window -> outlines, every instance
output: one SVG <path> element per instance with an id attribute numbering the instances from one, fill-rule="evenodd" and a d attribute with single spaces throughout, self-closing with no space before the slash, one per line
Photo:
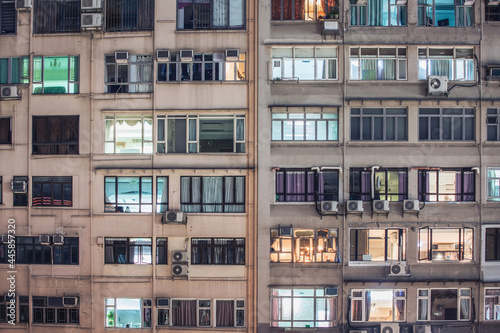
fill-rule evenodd
<path id="1" fill-rule="evenodd" d="M 320 1 L 302 0 L 272 0 L 272 20 L 296 20 L 300 21 L 305 20 L 309 21 L 312 20 L 319 20 L 327 18 L 338 18 L 339 14 L 339 0 L 324 0 Z"/>
<path id="2" fill-rule="evenodd" d="M 350 49 L 350 80 L 407 80 L 407 52 L 406 48 L 380 48 L 356 47 Z"/>
<path id="3" fill-rule="evenodd" d="M 373 192 L 373 199 L 376 200 L 402 201 L 408 198 L 408 178 L 407 169 L 389 169 L 381 168 L 374 170 L 373 175 L 374 179 L 371 178 L 372 172 L 370 168 L 350 168 L 350 182 L 349 186 L 350 192 L 350 200 L 355 200 L 370 201 L 372 198 L 371 188 L 372 190 L 371 182 L 374 181 Z"/>
<path id="4" fill-rule="evenodd" d="M 26 176 L 14 176 L 12 180 L 12 181 L 17 182 L 24 182 L 25 187 L 26 191 L 22 192 L 13 193 L 13 206 L 28 206 L 28 182 L 29 178 Z"/>
<path id="5" fill-rule="evenodd" d="M 500 228 L 485 228 L 485 260 L 490 262 L 495 261 L 500 261 Z"/>
<path id="6" fill-rule="evenodd" d="M 500 288 L 485 288 L 484 311 L 484 316 L 485 314 L 484 320 L 487 321 L 496 320 L 500 320 Z"/>
<path id="7" fill-rule="evenodd" d="M 17 12 L 15 6 L 15 0 L 0 0 L 0 35 L 7 34 L 16 34 Z"/>
<path id="8" fill-rule="evenodd" d="M 158 128 L 157 147 L 157 153 L 245 153 L 245 115 L 212 116 L 190 115 L 169 115 L 167 116 L 158 116 L 157 121 Z"/>
<path id="9" fill-rule="evenodd" d="M 191 264 L 196 265 L 194 264 L 209 265 L 211 264 L 216 265 L 245 265 L 245 238 L 191 238 Z"/>
<path id="10" fill-rule="evenodd" d="M 314 171 L 308 168 L 302 169 L 282 169 L 276 170 L 276 202 L 315 202 L 327 200 L 331 200 L 338 201 L 339 172 L 337 170 L 320 172 Z"/>
<path id="11" fill-rule="evenodd" d="M 417 320 L 420 321 L 459 321 L 463 320 L 467 321 L 471 319 L 471 289 L 467 288 L 462 288 L 458 289 L 417 289 Z"/>
<path id="12" fill-rule="evenodd" d="M 337 48 L 333 47 L 277 47 L 272 49 L 272 77 L 274 81 L 287 80 L 337 80 Z"/>
<path id="13" fill-rule="evenodd" d="M 12 118 L 10 117 L 0 117 L 0 144 L 11 144 L 12 142 Z"/>
<path id="14" fill-rule="evenodd" d="M 164 213 L 169 210 L 168 209 L 168 189 L 169 191 L 168 182 L 168 177 L 164 176 L 157 176 L 156 179 L 157 180 L 156 185 L 156 212 L 159 213 Z"/>
<path id="15" fill-rule="evenodd" d="M 418 77 L 421 81 L 427 79 L 429 75 L 440 75 L 445 76 L 450 80 L 465 81 L 469 80 L 470 81 L 475 80 L 474 50 L 471 48 L 418 48 Z"/>
<path id="16" fill-rule="evenodd" d="M 32 154 L 34 155 L 49 154 L 47 155 L 78 154 L 79 152 L 79 116 L 33 116 Z"/>
<path id="17" fill-rule="evenodd" d="M 473 258 L 473 236 L 474 232 L 472 228 L 434 228 L 424 227 L 419 229 L 419 242 L 418 244 L 419 260 L 424 261 L 435 261 L 439 262 L 446 261 L 471 261 Z"/>
<path id="18" fill-rule="evenodd" d="M 407 6 L 398 4 L 398 1 L 394 0 L 370 0 L 366 1 L 362 4 L 356 0 L 350 0 L 350 21 L 352 26 L 407 26 Z"/>
<path id="19" fill-rule="evenodd" d="M 337 327 L 337 296 L 325 295 L 325 288 L 313 288 L 309 287 L 295 288 L 271 288 L 271 327 L 305 327 Z"/>
<path id="20" fill-rule="evenodd" d="M 500 168 L 488 168 L 487 171 L 487 200 L 490 201 L 500 201 Z"/>
<path id="21" fill-rule="evenodd" d="M 106 0 L 105 31 L 109 32 L 118 31 L 152 31 L 154 27 L 154 0 Z"/>
<path id="22" fill-rule="evenodd" d="M 106 69 L 106 76 L 105 81 L 107 93 L 148 93 L 153 92 L 153 55 L 128 55 L 128 62 L 123 63 L 116 61 L 115 55 L 105 55 Z"/>
<path id="23" fill-rule="evenodd" d="M 3 202 L 3 179 L 1 175 L 0 177 L 0 204 L 4 203 Z"/>
<path id="24" fill-rule="evenodd" d="M 218 29 L 245 29 L 245 1 L 243 0 L 182 0 L 177 0 L 177 30 L 195 30 Z"/>
<path id="25" fill-rule="evenodd" d="M 215 326 L 218 327 L 245 327 L 245 300 L 215 300 L 216 321 Z"/>
<path id="26" fill-rule="evenodd" d="M 181 177 L 181 210 L 184 212 L 223 213 L 241 213 L 245 212 L 245 177 L 241 176 L 226 176 L 224 177 Z"/>
<path id="27" fill-rule="evenodd" d="M 271 229 L 271 262 L 329 262 L 334 263 L 339 262 L 338 243 L 338 229 L 329 228 L 331 229 L 311 229 L 293 228 L 293 233 L 283 234 L 281 227 L 276 229 Z"/>
<path id="28" fill-rule="evenodd" d="M 194 53 L 192 60 L 182 60 L 179 54 L 172 55 L 169 62 L 158 62 L 158 82 L 176 82 L 203 81 L 207 82 L 214 81 L 245 81 L 246 72 L 245 65 L 246 58 L 245 53 L 240 53 L 236 61 L 225 60 L 225 55 L 222 53 Z"/>
<path id="29" fill-rule="evenodd" d="M 16 239 L 16 263 L 21 264 L 44 264 L 48 265 L 52 264 L 57 265 L 79 265 L 79 241 L 78 237 L 64 237 L 64 245 L 42 245 L 39 241 L 39 237 L 24 237 L 18 236 Z M 8 263 L 7 250 L 6 245 L 4 250 L 0 252 L 0 263 Z"/>
<path id="30" fill-rule="evenodd" d="M 136 264 L 134 265 L 152 264 L 152 247 L 151 238 L 105 238 L 105 264 Z"/>
<path id="31" fill-rule="evenodd" d="M 492 108 L 488 108 L 487 111 L 486 124 L 487 122 L 487 141 L 500 141 L 500 123 L 499 118 L 500 120 L 500 109 Z M 500 8 L 500 6 L 499 6 L 495 8 Z M 487 6 L 490 7 L 492 6 Z"/>
<path id="32" fill-rule="evenodd" d="M 474 108 L 419 108 L 419 140 L 424 141 L 428 140 L 435 141 L 443 140 L 456 141 L 470 141 L 475 139 L 475 129 Z"/>
<path id="33" fill-rule="evenodd" d="M 0 84 L 29 84 L 29 57 L 10 57 L 8 58 L 0 58 Z M 2 20 L 4 16 L 0 16 L 0 20 Z M 0 9 L 1 12 L 1 6 Z"/>
<path id="34" fill-rule="evenodd" d="M 487 5 L 483 7 L 485 8 L 485 21 L 497 22 L 500 21 L 500 8 L 499 6 L 491 5 Z M 494 0 L 489 3 L 494 4 L 495 4 Z"/>
<path id="35" fill-rule="evenodd" d="M 34 0 L 33 17 L 33 25 L 34 33 L 57 33 L 80 32 L 80 6 L 78 0 Z"/>
<path id="36" fill-rule="evenodd" d="M 76 306 L 71 308 L 65 307 L 63 299 L 67 297 L 56 297 L 36 296 L 32 296 L 33 306 L 33 323 L 54 324 L 79 324 L 79 300 L 76 301 Z"/>
<path id="37" fill-rule="evenodd" d="M 351 108 L 351 140 L 355 141 L 360 140 L 374 141 L 378 140 L 383 141 L 407 141 L 407 108 Z"/>
<path id="38" fill-rule="evenodd" d="M 131 328 L 135 328 L 152 327 L 152 299 L 130 298 L 105 298 L 106 310 L 106 318 L 105 316 L 106 327 Z"/>
<path id="39" fill-rule="evenodd" d="M 406 321 L 406 289 L 353 289 L 351 292 L 351 311 L 350 316 L 352 322 L 402 322 Z"/>
<path id="40" fill-rule="evenodd" d="M 153 120 L 152 116 L 142 115 L 127 116 L 115 115 L 111 115 L 105 117 L 105 153 L 110 154 L 151 154 L 153 149 L 153 133 Z"/>
<path id="41" fill-rule="evenodd" d="M 33 191 L 32 206 L 72 206 L 72 177 L 52 177 L 49 176 L 45 177 L 33 177 L 33 185 L 32 189 Z"/>
<path id="42" fill-rule="evenodd" d="M 272 141 L 338 141 L 338 109 L 331 107 L 288 107 L 284 108 L 278 107 L 271 107 L 272 127 Z"/>
<path id="43" fill-rule="evenodd" d="M 105 212 L 143 213 L 151 213 L 153 210 L 152 185 L 153 177 L 149 176 L 137 177 L 125 177 L 105 176 Z M 162 201 L 165 193 L 162 191 Z M 157 178 L 157 182 L 161 180 Z"/>
<path id="44" fill-rule="evenodd" d="M 474 9 L 473 5 L 466 5 L 466 0 L 418 0 L 418 26 L 473 26 L 474 22 Z"/>
<path id="45" fill-rule="evenodd" d="M 50 57 L 44 56 L 34 56 L 33 61 L 33 94 L 75 94 L 79 93 L 79 56 Z"/>
<path id="46" fill-rule="evenodd" d="M 9 296 L 9 291 L 4 295 L 0 296 L 0 323 L 5 323 L 7 322 L 11 324 L 15 324 L 16 323 L 11 316 L 11 314 L 9 306 L 13 306 L 11 305 L 11 301 L 13 298 Z M 19 304 L 18 308 L 19 312 L 16 313 L 17 322 L 22 323 L 28 323 L 29 306 L 28 304 L 29 300 L 29 296 L 19 296 L 17 300 L 14 298 L 15 304 Z"/>
<path id="47" fill-rule="evenodd" d="M 433 170 L 419 170 L 418 179 L 418 186 L 419 200 L 429 202 L 450 202 L 471 201 L 475 201 L 475 172 L 470 169 L 435 169 Z"/>
<path id="48" fill-rule="evenodd" d="M 406 229 L 350 229 L 350 262 L 361 261 L 402 261 L 406 260 Z"/>
<path id="49" fill-rule="evenodd" d="M 156 264 L 159 264 L 164 265 L 168 264 L 168 245 L 167 238 L 157 238 L 156 241 Z"/>

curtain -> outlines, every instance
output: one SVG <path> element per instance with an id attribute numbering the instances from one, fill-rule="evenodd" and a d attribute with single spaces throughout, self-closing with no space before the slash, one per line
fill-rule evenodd
<path id="1" fill-rule="evenodd" d="M 405 319 L 405 300 L 396 300 L 395 305 L 396 311 L 396 315 L 394 319 L 393 317 L 393 320 L 400 321 L 404 321 Z"/>
<path id="2" fill-rule="evenodd" d="M 230 300 L 224 301 L 226 300 L 216 300 L 216 327 L 234 327 L 234 301 Z"/>
<path id="3" fill-rule="evenodd" d="M 305 0 L 294 0 L 295 2 L 295 15 L 294 19 L 297 20 L 304 20 L 304 18 L 305 12 L 304 14 L 305 6 Z"/>
<path id="4" fill-rule="evenodd" d="M 474 172 L 464 172 L 463 179 L 464 179 L 463 186 L 463 201 L 474 201 L 475 185 L 475 176 Z"/>
<path id="5" fill-rule="evenodd" d="M 285 201 L 290 202 L 305 201 L 305 196 L 296 194 L 305 194 L 305 187 L 306 177 L 305 172 L 295 171 L 293 172 L 288 172 L 286 175 L 286 193 L 287 193 Z"/>
<path id="6" fill-rule="evenodd" d="M 454 196 L 455 198 L 455 200 L 444 200 L 447 201 L 464 201 L 464 189 L 462 186 L 462 172 L 456 172 L 455 179 L 455 191 L 454 191 L 456 195 Z"/>
<path id="7" fill-rule="evenodd" d="M 222 212 L 223 192 L 223 177 L 203 177 L 203 198 L 202 202 L 204 203 L 202 211 L 205 212 Z"/>
<path id="8" fill-rule="evenodd" d="M 174 300 L 172 303 L 172 326 L 196 326 L 196 300 Z"/>
<path id="9" fill-rule="evenodd" d="M 364 201 L 370 201 L 371 199 L 371 174 L 368 172 L 361 172 L 361 200 Z"/>
<path id="10" fill-rule="evenodd" d="M 213 2 L 213 26 L 216 27 L 223 27 L 227 26 L 228 8 L 228 1 L 230 0 L 212 0 Z"/>
<path id="11" fill-rule="evenodd" d="M 245 1 L 243 0 L 229 0 L 229 27 L 232 28 L 243 28 L 245 25 Z"/>
<path id="12" fill-rule="evenodd" d="M 377 78 L 377 59 L 361 59 L 361 79 L 364 80 L 376 80 Z"/>
<path id="13" fill-rule="evenodd" d="M 280 308 L 279 303 L 280 305 L 280 299 L 276 297 L 272 297 L 271 302 L 271 320 L 273 321 L 277 321 L 281 319 L 280 316 Z M 272 322 L 271 325 L 273 327 L 278 327 L 278 323 L 276 322 Z"/>
<path id="14" fill-rule="evenodd" d="M 328 16 L 332 10 L 335 6 L 336 5 L 336 1 L 339 1 L 337 0 L 321 0 L 321 4 L 323 8 L 324 13 Z M 330 18 L 334 18 L 332 17 L 327 17 Z"/>
<path id="15" fill-rule="evenodd" d="M 398 200 L 401 201 L 405 200 L 407 197 L 407 173 L 405 172 L 400 171 L 399 173 L 398 186 L 399 197 Z"/>
<path id="16" fill-rule="evenodd" d="M 352 308 L 352 320 L 355 321 L 361 321 L 363 320 L 362 315 L 362 300 L 356 300 L 351 300 Z"/>
<path id="17" fill-rule="evenodd" d="M 365 321 L 369 321 L 370 316 L 371 304 L 371 291 L 366 291 L 365 294 Z"/>
<path id="18" fill-rule="evenodd" d="M 429 59 L 428 61 L 428 65 L 430 68 L 429 73 L 430 71 L 430 75 L 440 75 L 447 76 L 451 81 L 453 78 L 453 60 L 451 59 Z"/>
<path id="19" fill-rule="evenodd" d="M 460 319 L 465 320 L 471 319 L 470 318 L 470 303 L 469 299 L 461 299 L 460 302 Z"/>
<path id="20" fill-rule="evenodd" d="M 281 0 L 272 0 L 272 20 L 281 20 Z"/>
<path id="21" fill-rule="evenodd" d="M 325 196 L 324 195 L 324 180 L 323 173 L 319 173 L 318 175 L 317 173 L 317 192 L 319 195 L 317 199 L 319 201 L 323 201 Z M 311 181 L 308 185 L 308 193 L 312 193 L 311 192 L 309 188 L 311 187 Z M 308 195 L 308 201 L 314 201 L 314 197 L 313 200 L 309 200 L 310 195 L 309 197 Z M 314 192 L 314 188 L 313 187 L 312 192 Z"/>
<path id="22" fill-rule="evenodd" d="M 378 26 L 389 25 L 387 24 L 387 20 L 386 18 L 384 23 L 384 1 L 386 5 L 385 12 L 387 14 L 388 14 L 387 5 L 387 0 L 368 0 L 368 25 L 371 26 Z"/>
<path id="23" fill-rule="evenodd" d="M 382 80 L 395 80 L 396 78 L 396 60 L 394 59 L 378 59 L 378 68 L 377 79 Z"/>
<path id="24" fill-rule="evenodd" d="M 283 194 L 285 190 L 284 187 L 285 181 L 285 176 L 284 172 L 282 172 L 278 171 L 277 173 L 276 171 L 276 201 L 281 202 L 285 201 L 285 197 Z M 280 195 L 277 194 L 280 193 Z"/>
<path id="25" fill-rule="evenodd" d="M 428 320 L 428 303 L 429 303 L 427 299 L 419 299 L 418 302 L 418 320 Z"/>

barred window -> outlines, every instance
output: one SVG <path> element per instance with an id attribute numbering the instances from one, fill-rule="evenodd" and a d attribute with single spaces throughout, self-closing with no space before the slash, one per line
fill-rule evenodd
<path id="1" fill-rule="evenodd" d="M 33 116 L 32 143 L 32 155 L 39 155 L 46 154 L 48 155 L 79 154 L 79 116 Z"/>
<path id="2" fill-rule="evenodd" d="M 33 25 L 34 33 L 57 33 L 80 32 L 80 4 L 78 0 L 34 0 L 33 9 Z"/>
<path id="3" fill-rule="evenodd" d="M 15 7 L 15 0 L 0 0 L 0 35 L 7 34 L 15 34 L 17 25 L 17 11 Z"/>
<path id="4" fill-rule="evenodd" d="M 142 31 L 153 30 L 154 26 L 154 0 L 106 0 L 105 30 L 109 32 L 116 31 Z"/>

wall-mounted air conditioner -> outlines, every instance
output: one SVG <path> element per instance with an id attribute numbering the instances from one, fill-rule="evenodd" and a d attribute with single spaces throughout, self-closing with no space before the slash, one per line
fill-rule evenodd
<path id="1" fill-rule="evenodd" d="M 380 333 L 398 333 L 400 332 L 398 323 L 384 323 L 380 324 Z"/>
<path id="2" fill-rule="evenodd" d="M 498 5 L 500 4 L 500 0 L 488 0 L 487 5 L 491 5 L 490 6 L 494 5 Z"/>
<path id="3" fill-rule="evenodd" d="M 1 99 L 2 98 L 19 98 L 20 96 L 17 86 L 0 86 Z"/>
<path id="4" fill-rule="evenodd" d="M 157 50 L 157 61 L 166 62 L 170 61 L 170 52 L 169 50 L 159 49 L 161 50 Z"/>
<path id="5" fill-rule="evenodd" d="M 279 236 L 284 237 L 291 237 L 293 233 L 293 229 L 291 225 L 289 226 L 280 226 L 279 229 Z"/>
<path id="6" fill-rule="evenodd" d="M 28 184 L 27 181 L 11 181 L 11 188 L 12 192 L 17 193 L 27 193 Z"/>
<path id="7" fill-rule="evenodd" d="M 429 325 L 413 325 L 413 333 L 432 333 L 431 326 Z"/>
<path id="8" fill-rule="evenodd" d="M 157 298 L 156 301 L 157 299 L 156 305 L 157 303 L 157 307 L 169 307 L 170 303 L 170 299 L 168 298 Z"/>
<path id="9" fill-rule="evenodd" d="M 356 3 L 358 5 L 367 5 L 367 0 L 357 0 Z"/>
<path id="10" fill-rule="evenodd" d="M 389 276 L 409 276 L 408 269 L 408 265 L 407 267 L 406 262 L 401 262 L 392 264 L 391 265 L 387 274 Z"/>
<path id="11" fill-rule="evenodd" d="M 127 63 L 128 61 L 129 53 L 127 52 L 115 52 L 115 62 L 118 63 Z"/>
<path id="12" fill-rule="evenodd" d="M 323 21 L 323 34 L 338 34 L 340 33 L 339 28 L 339 22 L 337 21 Z"/>
<path id="13" fill-rule="evenodd" d="M 63 306 L 66 307 L 77 307 L 78 305 L 78 297 L 63 297 Z"/>
<path id="14" fill-rule="evenodd" d="M 362 213 L 363 211 L 363 202 L 360 200 L 348 200 L 346 204 L 346 209 L 348 213 Z"/>
<path id="15" fill-rule="evenodd" d="M 409 212 L 416 212 L 420 210 L 419 201 L 420 200 L 416 200 L 411 199 L 407 200 L 404 200 L 403 203 L 403 210 Z"/>
<path id="16" fill-rule="evenodd" d="M 176 264 L 172 266 L 172 274 L 175 276 L 187 276 L 188 274 L 188 265 L 187 265 Z"/>
<path id="17" fill-rule="evenodd" d="M 430 75 L 428 78 L 428 86 L 427 93 L 430 95 L 444 95 L 448 93 L 448 77 L 446 76 Z"/>
<path id="18" fill-rule="evenodd" d="M 51 238 L 50 235 L 39 235 L 39 243 L 42 245 L 50 245 Z"/>
<path id="19" fill-rule="evenodd" d="M 81 9 L 84 10 L 101 10 L 102 6 L 102 1 L 100 0 L 81 0 Z"/>
<path id="20" fill-rule="evenodd" d="M 101 27 L 102 25 L 102 14 L 100 13 L 82 13 L 81 16 L 81 28 L 84 29 L 96 29 Z"/>
<path id="21" fill-rule="evenodd" d="M 180 223 L 184 222 L 184 216 L 183 212 L 179 211 L 166 211 L 164 217 L 163 215 L 162 222 L 163 224 L 174 223 Z"/>
<path id="22" fill-rule="evenodd" d="M 228 61 L 235 61 L 239 60 L 239 50 L 237 49 L 229 49 L 225 50 L 225 60 Z"/>
<path id="23" fill-rule="evenodd" d="M 338 296 L 338 287 L 333 287 L 329 286 L 331 287 L 326 287 L 324 288 L 324 292 L 325 296 Z"/>
<path id="24" fill-rule="evenodd" d="M 192 50 L 180 50 L 180 58 L 181 62 L 188 62 L 193 61 L 194 55 L 194 51 Z"/>
<path id="25" fill-rule="evenodd" d="M 470 6 L 474 5 L 475 1 L 476 0 L 465 0 L 463 4 L 465 5 L 463 6 Z"/>
<path id="26" fill-rule="evenodd" d="M 338 209 L 338 202 L 336 201 L 322 201 L 320 202 L 321 212 L 323 214 L 330 214 L 337 213 Z"/>
<path id="27" fill-rule="evenodd" d="M 53 235 L 52 238 L 53 245 L 63 245 L 64 243 L 64 236 L 62 235 Z"/>
<path id="28" fill-rule="evenodd" d="M 398 5 L 405 5 L 407 4 L 407 0 L 397 0 L 396 3 Z"/>
<path id="29" fill-rule="evenodd" d="M 374 200 L 372 204 L 373 210 L 375 212 L 388 212 L 390 211 L 389 202 L 388 200 Z"/>
<path id="30" fill-rule="evenodd" d="M 173 251 L 172 254 L 172 262 L 175 263 L 188 262 L 189 260 L 187 251 Z"/>
<path id="31" fill-rule="evenodd" d="M 16 0 L 16 9 L 27 9 L 32 8 L 32 0 Z"/>

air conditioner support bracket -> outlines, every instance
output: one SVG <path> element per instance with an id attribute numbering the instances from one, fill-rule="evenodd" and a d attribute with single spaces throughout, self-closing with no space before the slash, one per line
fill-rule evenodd
<path id="1" fill-rule="evenodd" d="M 420 211 L 406 211 L 403 209 L 402 213 L 402 217 L 404 217 L 405 213 L 410 214 L 416 214 L 417 218 L 419 218 L 419 215 Z"/>
<path id="2" fill-rule="evenodd" d="M 371 218 L 373 218 L 374 214 L 385 214 L 387 219 L 388 219 L 388 214 L 389 216 L 390 211 L 383 211 L 377 212 L 372 210 L 371 214 Z"/>

